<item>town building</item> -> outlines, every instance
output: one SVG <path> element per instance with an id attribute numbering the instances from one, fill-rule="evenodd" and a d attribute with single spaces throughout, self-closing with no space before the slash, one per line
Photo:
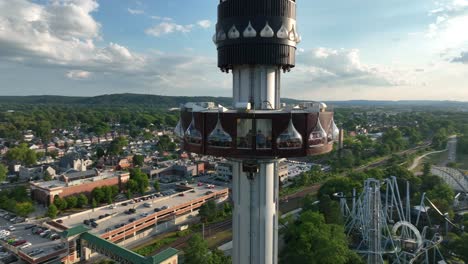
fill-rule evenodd
<path id="1" fill-rule="evenodd" d="M 94 170 L 82 171 L 71 170 L 57 177 L 57 180 L 30 182 L 31 194 L 32 198 L 36 201 L 47 205 L 53 202 L 54 197 L 57 195 L 62 198 L 69 196 L 81 194 L 81 193 L 88 194 L 97 187 L 118 185 L 122 189 L 131 176 L 128 172 L 118 171 L 99 171 L 95 168 Z"/>

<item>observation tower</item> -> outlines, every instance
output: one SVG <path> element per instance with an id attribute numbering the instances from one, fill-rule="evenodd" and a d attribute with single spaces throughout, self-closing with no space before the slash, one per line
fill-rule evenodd
<path id="1" fill-rule="evenodd" d="M 333 113 L 328 111 L 325 104 L 316 102 L 307 102 L 294 106 L 286 106 L 280 102 L 281 80 L 282 73 L 289 72 L 295 65 L 296 45 L 302 40 L 297 30 L 296 17 L 296 2 L 291 0 L 220 0 L 218 7 L 218 19 L 213 39 L 218 51 L 218 66 L 224 73 L 232 73 L 233 83 L 233 102 L 231 106 L 223 106 L 212 103 L 187 103 L 181 107 L 181 118 L 175 130 L 176 134 L 183 138 L 183 147 L 186 151 L 199 154 L 225 157 L 232 163 L 233 171 L 232 191 L 234 208 L 233 217 L 233 264 L 268 264 L 277 263 L 278 247 L 278 214 L 279 192 L 278 161 L 282 158 L 301 157 L 326 153 L 332 150 L 334 141 L 338 141 L 339 131 L 333 120 Z"/>

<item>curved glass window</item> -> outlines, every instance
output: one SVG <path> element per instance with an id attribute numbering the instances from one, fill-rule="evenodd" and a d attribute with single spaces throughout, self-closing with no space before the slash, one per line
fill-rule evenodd
<path id="1" fill-rule="evenodd" d="M 180 118 L 174 130 L 175 135 L 180 138 L 183 138 L 184 136 L 184 129 L 181 122 L 181 120 Z"/>
<path id="2" fill-rule="evenodd" d="M 190 124 L 185 132 L 185 137 L 184 137 L 187 143 L 191 144 L 200 145 L 202 142 L 202 136 L 199 130 L 197 128 L 196 130 L 195 120 L 193 116 Z"/>
<path id="3" fill-rule="evenodd" d="M 327 143 L 327 134 L 325 130 L 324 130 L 322 126 L 319 118 L 318 118 L 316 127 L 314 129 L 310 134 L 308 140 L 309 149 L 310 148 L 321 147 L 325 144 Z"/>
<path id="4" fill-rule="evenodd" d="M 329 145 L 330 144 L 333 143 L 333 142 L 338 140 L 339 136 L 339 130 L 335 122 L 334 123 L 334 119 L 333 118 L 328 131 L 328 136 L 327 136 Z"/>
<path id="5" fill-rule="evenodd" d="M 279 149 L 298 149 L 302 148 L 302 144 L 303 142 L 302 137 L 298 131 L 295 128 L 293 124 L 292 119 L 290 119 L 287 129 L 281 133 L 278 137 L 276 141 L 278 150 Z"/>
<path id="6" fill-rule="evenodd" d="M 214 129 L 210 134 L 207 139 L 208 141 L 208 145 L 212 147 L 221 148 L 230 148 L 231 146 L 232 141 L 232 137 L 224 130 L 222 126 L 219 117 L 216 125 Z"/>
<path id="7" fill-rule="evenodd" d="M 254 136 L 252 119 L 237 119 L 237 148 L 240 149 L 251 149 L 253 148 Z"/>

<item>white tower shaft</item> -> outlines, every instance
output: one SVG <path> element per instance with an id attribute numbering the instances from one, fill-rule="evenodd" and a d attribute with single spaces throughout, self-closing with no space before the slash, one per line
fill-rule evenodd
<path id="1" fill-rule="evenodd" d="M 279 194 L 278 163 L 277 159 L 263 160 L 257 160 L 253 158 L 248 160 L 231 160 L 233 167 L 233 200 L 234 204 L 233 221 L 233 264 L 276 264 L 278 252 L 278 200 Z M 275 66 L 240 66 L 233 69 L 233 90 L 234 104 L 250 102 L 254 110 L 273 110 L 279 108 L 280 102 L 280 68 Z M 254 161 L 258 164 L 258 173 L 244 172 L 242 163 Z M 237 131 L 243 133 L 247 131 Z"/>

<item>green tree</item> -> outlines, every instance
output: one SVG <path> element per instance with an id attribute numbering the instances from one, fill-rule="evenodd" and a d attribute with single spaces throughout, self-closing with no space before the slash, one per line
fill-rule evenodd
<path id="1" fill-rule="evenodd" d="M 134 155 L 132 159 L 134 167 L 135 166 L 143 166 L 144 162 L 144 156 L 142 155 Z"/>
<path id="2" fill-rule="evenodd" d="M 214 200 L 210 200 L 201 206 L 199 210 L 199 215 L 202 221 L 206 223 L 214 220 L 217 216 L 217 208 L 216 204 Z"/>
<path id="3" fill-rule="evenodd" d="M 98 204 L 95 198 L 92 198 L 92 200 L 91 204 L 92 208 L 96 208 Z"/>
<path id="4" fill-rule="evenodd" d="M 209 251 L 207 243 L 203 239 L 200 234 L 195 234 L 189 239 L 187 248 L 184 250 L 185 254 L 185 262 L 186 264 L 190 264 L 211 263 L 209 262 L 210 256 Z"/>
<path id="5" fill-rule="evenodd" d="M 51 218 L 55 218 L 57 216 L 58 212 L 58 208 L 53 204 L 51 204 L 48 208 L 46 215 Z"/>
<path id="6" fill-rule="evenodd" d="M 54 204 L 57 208 L 57 209 L 61 211 L 67 209 L 67 207 L 68 205 L 66 200 L 61 198 L 57 195 L 56 195 L 54 199 Z"/>
<path id="7" fill-rule="evenodd" d="M 88 199 L 84 194 L 80 194 L 78 197 L 77 202 L 77 207 L 82 208 L 88 204 Z"/>
<path id="8" fill-rule="evenodd" d="M 226 256 L 223 251 L 222 251 L 218 249 L 214 249 L 211 253 L 209 261 L 209 264 L 231 264 L 232 262 L 232 260 L 230 256 Z"/>
<path id="9" fill-rule="evenodd" d="M 69 209 L 77 207 L 78 202 L 78 198 L 75 196 L 69 196 L 65 198 L 65 199 L 67 203 L 67 208 Z"/>
<path id="10" fill-rule="evenodd" d="M 45 120 L 38 122 L 35 128 L 36 135 L 41 138 L 44 142 L 48 142 L 51 138 L 51 134 L 52 126 L 50 122 L 51 121 Z"/>
<path id="11" fill-rule="evenodd" d="M 97 159 L 99 159 L 105 155 L 105 152 L 103 148 L 101 147 L 97 147 L 96 150 L 96 155 Z"/>
<path id="12" fill-rule="evenodd" d="M 37 154 L 32 150 L 25 152 L 25 155 L 24 162 L 27 166 L 31 166 L 36 164 L 37 162 Z"/>
<path id="13" fill-rule="evenodd" d="M 26 217 L 31 213 L 35 211 L 35 209 L 32 203 L 33 202 L 22 202 L 20 203 L 16 203 L 16 208 L 15 212 L 19 215 L 23 217 Z"/>
<path id="14" fill-rule="evenodd" d="M 44 175 L 43 180 L 46 181 L 51 181 L 53 179 L 49 172 L 46 170 L 44 173 Z"/>
<path id="15" fill-rule="evenodd" d="M 135 168 L 131 170 L 130 171 L 130 179 L 127 185 L 132 192 L 138 192 L 142 194 L 144 194 L 149 186 L 149 181 L 148 176 L 144 173 L 142 172 L 140 168 Z M 130 183 L 131 180 L 135 181 L 137 185 L 135 188 L 134 182 Z"/>
<path id="16" fill-rule="evenodd" d="M 450 243 L 450 247 L 456 255 L 460 257 L 465 263 L 468 263 L 468 233 L 464 233 L 459 237 L 458 237 L 455 239 Z"/>
<path id="17" fill-rule="evenodd" d="M 424 162 L 423 169 L 423 176 L 429 176 L 431 173 L 431 164 L 427 162 L 425 164 Z"/>
<path id="18" fill-rule="evenodd" d="M 104 192 L 101 187 L 96 187 L 96 188 L 92 190 L 91 194 L 93 198 L 94 200 L 95 198 L 96 203 L 100 204 L 100 203 L 104 201 L 106 197 Z"/>
<path id="19" fill-rule="evenodd" d="M 128 145 L 128 141 L 124 138 L 122 137 L 118 137 L 112 141 L 111 142 L 109 145 L 107 153 L 111 155 L 119 155 L 123 153 L 123 148 L 127 146 Z"/>
<path id="20" fill-rule="evenodd" d="M 326 224 L 323 216 L 316 212 L 304 211 L 296 222 L 289 223 L 284 233 L 285 247 L 282 252 L 281 257 L 285 262 L 293 263 L 316 264 L 347 264 L 355 255 L 348 247 L 346 238 L 343 227 L 335 224 Z"/>
<path id="21" fill-rule="evenodd" d="M 23 143 L 16 147 L 9 149 L 6 155 L 7 160 L 10 161 L 18 161 L 28 166 L 36 164 L 37 158 L 36 153 L 35 151 L 28 148 L 27 144 Z"/>
<path id="22" fill-rule="evenodd" d="M 153 184 L 153 186 L 156 192 L 159 192 L 160 190 L 160 184 L 158 180 L 155 180 Z"/>
<path id="23" fill-rule="evenodd" d="M 8 171 L 5 165 L 4 165 L 0 163 L 0 182 L 4 182 L 5 181 L 7 177 L 7 173 Z"/>

